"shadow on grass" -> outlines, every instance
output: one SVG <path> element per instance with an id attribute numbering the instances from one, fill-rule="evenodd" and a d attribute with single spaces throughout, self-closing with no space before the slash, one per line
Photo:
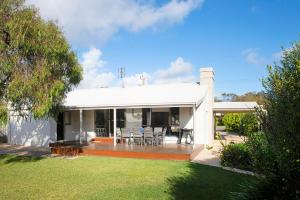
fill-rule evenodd
<path id="1" fill-rule="evenodd" d="M 227 171 L 220 168 L 203 165 L 192 163 L 188 163 L 188 171 L 168 179 L 167 181 L 169 186 L 169 194 L 173 200 L 190 199 L 195 199 L 200 200 L 207 199 L 211 200 L 216 199 L 229 199 L 232 192 L 239 192 L 241 189 L 240 184 L 250 181 L 254 179 L 254 177 L 239 174 Z"/>
<path id="2" fill-rule="evenodd" d="M 39 161 L 45 158 L 46 157 L 30 156 L 25 156 L 27 155 L 21 156 L 15 155 L 3 154 L 5 155 L 0 155 L 0 163 L 8 164 L 13 163 L 19 163 L 34 162 Z"/>

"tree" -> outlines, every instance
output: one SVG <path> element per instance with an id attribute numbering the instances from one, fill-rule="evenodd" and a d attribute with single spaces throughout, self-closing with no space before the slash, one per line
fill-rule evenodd
<path id="1" fill-rule="evenodd" d="M 7 121 L 7 110 L 8 106 L 24 116 L 31 114 L 36 118 L 54 116 L 58 113 L 60 105 L 66 94 L 68 92 L 82 80 L 82 69 L 75 54 L 70 48 L 63 34 L 54 21 L 44 21 L 39 15 L 37 9 L 31 6 L 26 6 L 23 0 L 2 0 L 0 3 L 0 121 Z"/>
<path id="2" fill-rule="evenodd" d="M 237 196 L 237 199 L 300 199 L 300 103 L 300 43 L 295 43 L 292 47 L 283 51 L 283 56 L 279 64 L 268 67 L 269 75 L 263 80 L 263 84 L 265 91 L 265 107 L 266 112 L 262 110 L 258 110 L 258 115 L 260 118 L 263 131 L 262 135 L 257 135 L 261 139 L 257 140 L 252 137 L 252 141 L 248 142 L 249 148 L 258 153 L 253 154 L 253 158 L 259 162 L 254 163 L 254 167 L 264 175 L 255 186 L 250 186 L 244 194 Z"/>
<path id="3" fill-rule="evenodd" d="M 226 130 L 226 131 L 230 132 L 239 133 L 240 131 L 241 120 L 242 120 L 244 114 L 238 113 L 227 113 L 223 116 L 222 121 L 225 126 Z"/>
<path id="4" fill-rule="evenodd" d="M 275 156 L 273 161 L 274 167 L 268 171 L 267 177 L 275 178 L 278 182 L 280 191 L 285 198 L 292 199 L 300 199 L 300 103 L 300 43 L 296 43 L 291 47 L 283 52 L 283 56 L 281 61 L 281 65 L 269 66 L 269 76 L 263 81 L 266 97 L 265 109 L 268 110 L 266 114 L 262 115 L 262 121 L 263 129 L 267 137 L 271 150 Z"/>
<path id="5" fill-rule="evenodd" d="M 265 98 L 264 97 L 264 93 L 262 92 L 248 92 L 242 95 L 236 95 L 234 99 L 232 100 L 235 101 L 255 101 L 260 105 L 264 105 Z"/>
<path id="6" fill-rule="evenodd" d="M 217 98 L 217 101 L 226 101 L 224 102 L 230 101 L 228 102 L 233 101 L 241 102 L 244 101 L 256 101 L 259 105 L 263 105 L 265 100 L 264 97 L 264 93 L 262 92 L 248 92 L 242 95 L 238 95 L 233 93 L 222 93 L 222 100 L 218 100 Z"/>

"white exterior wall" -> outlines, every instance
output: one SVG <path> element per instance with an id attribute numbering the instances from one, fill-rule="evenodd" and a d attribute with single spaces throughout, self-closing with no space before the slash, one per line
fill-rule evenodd
<path id="1" fill-rule="evenodd" d="M 206 137 L 204 141 L 204 144 L 212 144 L 214 140 L 214 118 L 213 114 L 214 94 L 214 75 L 213 68 L 201 68 L 200 71 L 200 84 L 202 85 L 206 85 L 208 88 L 207 93 L 205 96 L 205 104 L 204 104 L 205 108 L 205 125 L 205 135 Z"/>
<path id="2" fill-rule="evenodd" d="M 87 133 L 87 140 L 90 141 L 91 139 L 96 137 L 95 128 L 95 117 L 94 119 L 95 115 L 93 114 L 95 114 L 94 110 L 85 110 L 87 111 L 83 111 L 83 131 Z"/>
<path id="3" fill-rule="evenodd" d="M 195 145 L 203 144 L 207 144 L 208 145 L 213 143 L 214 137 L 214 130 L 213 125 L 214 121 L 213 116 L 214 91 L 214 73 L 212 68 L 201 68 L 200 71 L 200 85 L 204 85 L 207 86 L 207 93 L 203 101 L 195 110 L 194 132 L 194 141 Z"/>
<path id="4" fill-rule="evenodd" d="M 72 111 L 67 111 L 70 112 L 70 124 L 64 124 L 64 140 L 66 141 L 70 141 L 79 140 L 79 133 L 80 125 L 79 120 L 80 122 L 79 114 L 79 110 L 76 110 Z"/>
<path id="5" fill-rule="evenodd" d="M 125 127 L 129 128 L 140 127 L 142 126 L 142 109 L 140 108 L 136 108 L 134 109 L 126 109 L 125 112 Z"/>
<path id="6" fill-rule="evenodd" d="M 29 146 L 33 146 L 48 147 L 50 142 L 56 142 L 57 138 L 57 132 L 56 134 L 57 126 L 55 120 L 51 118 L 49 119 L 41 119 L 37 120 L 32 118 L 28 119 L 22 118 L 18 116 L 10 116 L 8 132 L 8 142 L 9 144 Z"/>
<path id="7" fill-rule="evenodd" d="M 180 107 L 179 110 L 179 117 L 180 127 L 182 128 L 193 129 L 193 108 L 189 107 Z"/>
<path id="8" fill-rule="evenodd" d="M 64 127 L 64 140 L 69 141 L 79 140 L 80 124 L 80 114 L 79 110 L 75 110 L 71 111 L 68 112 L 71 112 L 71 123 L 69 124 L 65 124 Z M 94 110 L 83 110 L 83 132 L 86 132 L 87 134 L 87 139 L 89 140 L 96 137 L 95 129 L 94 126 L 95 118 L 94 114 Z"/>
<path id="9" fill-rule="evenodd" d="M 207 103 L 206 98 L 195 111 L 195 119 L 194 138 L 194 144 L 196 145 L 203 144 L 207 144 L 207 135 L 208 131 L 207 116 Z"/>

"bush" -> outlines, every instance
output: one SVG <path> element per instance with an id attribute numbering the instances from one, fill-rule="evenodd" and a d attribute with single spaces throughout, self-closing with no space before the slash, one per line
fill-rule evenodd
<path id="1" fill-rule="evenodd" d="M 232 192 L 229 197 L 229 199 L 238 200 L 289 200 L 296 199 L 293 197 L 295 197 L 291 190 L 290 193 L 283 192 L 283 188 L 281 188 L 281 184 L 282 180 L 279 177 L 275 176 L 274 177 L 267 179 L 263 177 L 258 177 L 258 179 L 253 181 L 249 181 L 241 184 L 241 191 L 239 192 Z"/>
<path id="2" fill-rule="evenodd" d="M 249 133 L 246 142 L 237 144 L 231 143 L 223 148 L 221 155 L 221 165 L 226 166 L 242 169 L 248 170 L 255 171 L 259 173 L 264 173 L 264 171 L 273 168 L 272 158 L 273 156 L 269 148 L 268 143 L 266 136 L 263 132 L 257 132 L 255 133 Z M 264 167 L 268 164 L 268 168 Z"/>
<path id="3" fill-rule="evenodd" d="M 248 113 L 243 115 L 241 120 L 239 129 L 239 133 L 243 135 L 247 135 L 254 132 L 257 132 L 259 127 L 258 126 L 258 120 L 255 114 L 251 113 Z"/>
<path id="4" fill-rule="evenodd" d="M 226 131 L 231 132 L 239 133 L 240 131 L 240 127 L 242 116 L 244 114 L 232 113 L 228 113 L 226 114 L 225 114 L 222 120 L 223 124 L 225 125 Z"/>
<path id="5" fill-rule="evenodd" d="M 267 169 L 267 171 L 271 169 L 273 167 L 273 163 L 272 161 L 273 156 L 269 147 L 266 135 L 262 132 L 257 132 L 253 133 L 249 133 L 248 136 L 246 143 L 247 147 L 248 147 L 251 158 L 253 169 L 253 170 L 258 172 L 260 173 L 264 173 Z"/>
<path id="6" fill-rule="evenodd" d="M 223 124 L 225 125 L 226 131 L 230 132 L 234 132 L 239 134 L 242 135 L 246 135 L 253 132 L 257 132 L 259 127 L 258 126 L 258 120 L 255 114 L 251 113 L 244 114 L 238 113 L 229 113 L 225 114 L 222 120 Z"/>
<path id="7" fill-rule="evenodd" d="M 265 89 L 265 94 L 266 100 L 264 106 L 265 110 L 257 110 L 260 118 L 265 139 L 261 135 L 251 136 L 252 140 L 249 141 L 250 151 L 254 158 L 255 167 L 260 167 L 263 173 L 263 177 L 254 188 L 248 185 L 248 189 L 243 193 L 236 195 L 234 199 L 283 199 L 296 200 L 300 199 L 300 125 L 300 103 L 300 43 L 296 43 L 290 48 L 283 51 L 283 56 L 279 66 L 275 63 L 273 67 L 269 66 L 269 76 L 263 80 L 263 85 Z"/>
<path id="8" fill-rule="evenodd" d="M 247 145 L 243 143 L 239 143 L 235 144 L 236 143 L 230 143 L 229 145 L 225 146 L 221 153 L 220 160 L 221 158 L 221 165 L 229 167 L 232 167 L 247 170 L 251 170 L 252 168 L 251 164 L 252 162 L 250 153 L 249 149 Z"/>

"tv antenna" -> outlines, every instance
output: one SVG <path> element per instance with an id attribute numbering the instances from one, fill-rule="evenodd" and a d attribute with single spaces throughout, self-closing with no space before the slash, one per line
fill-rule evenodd
<path id="1" fill-rule="evenodd" d="M 125 68 L 123 67 L 119 68 L 118 69 L 118 78 L 122 80 L 122 86 L 124 89 L 125 85 L 124 83 L 125 73 Z"/>
<path id="2" fill-rule="evenodd" d="M 140 74 L 140 78 L 142 82 L 142 84 L 140 85 L 144 86 L 145 85 L 145 81 L 147 78 L 142 74 L 141 76 Z"/>

